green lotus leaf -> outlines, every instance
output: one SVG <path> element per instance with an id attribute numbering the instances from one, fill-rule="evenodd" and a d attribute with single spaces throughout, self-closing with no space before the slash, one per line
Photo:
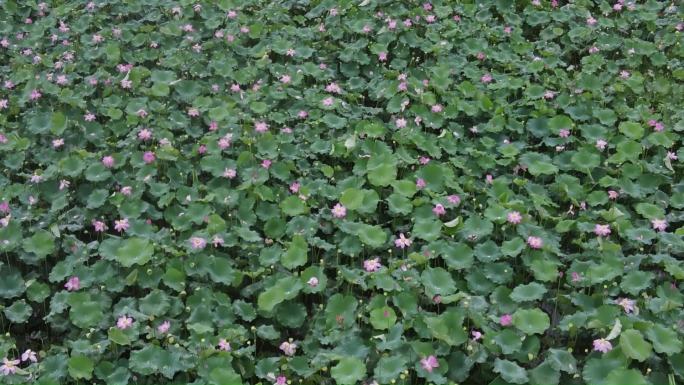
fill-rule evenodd
<path id="1" fill-rule="evenodd" d="M 534 282 L 524 285 L 519 285 L 514 288 L 511 294 L 510 298 L 516 302 L 520 302 L 535 301 L 542 299 L 547 290 L 544 286 L 538 283 Z"/>
<path id="2" fill-rule="evenodd" d="M 147 240 L 135 237 L 127 239 L 121 241 L 119 246 L 114 253 L 114 257 L 119 263 L 125 267 L 130 267 L 134 265 L 144 265 L 150 260 L 154 252 L 154 246 Z"/>
<path id="3" fill-rule="evenodd" d="M 55 244 L 53 235 L 49 232 L 44 230 L 40 230 L 28 238 L 23 241 L 23 249 L 27 252 L 33 253 L 40 258 L 44 258 L 45 257 L 53 252 L 55 248 Z"/>
<path id="4" fill-rule="evenodd" d="M 305 239 L 301 236 L 295 235 L 287 250 L 282 256 L 281 261 L 284 266 L 289 269 L 304 265 L 307 260 L 307 255 L 308 245 Z"/>
<path id="5" fill-rule="evenodd" d="M 512 321 L 515 326 L 526 334 L 542 334 L 550 327 L 550 320 L 547 314 L 538 309 L 519 309 L 512 315 Z"/>
<path id="6" fill-rule="evenodd" d="M 355 384 L 363 378 L 366 374 L 366 370 L 364 362 L 355 357 L 342 357 L 336 365 L 331 368 L 331 374 L 336 383 L 341 384 Z"/>
<path id="7" fill-rule="evenodd" d="M 512 361 L 506 360 L 496 359 L 494 365 L 494 372 L 500 374 L 502 378 L 506 381 L 511 383 L 522 384 L 526 383 L 529 379 L 526 370 Z"/>
<path id="8" fill-rule="evenodd" d="M 642 362 L 649 358 L 652 352 L 652 345 L 645 341 L 642 335 L 639 331 L 632 329 L 622 331 L 620 338 L 620 346 L 625 356 L 636 360 Z"/>
<path id="9" fill-rule="evenodd" d="M 455 282 L 449 272 L 441 267 L 435 268 L 426 268 L 421 275 L 421 281 L 425 287 L 426 293 L 431 297 L 435 295 L 446 295 L 453 294 L 456 290 Z"/>
<path id="10" fill-rule="evenodd" d="M 20 324 L 26 322 L 33 313 L 33 308 L 22 299 L 14 302 L 11 306 L 5 308 L 4 313 L 7 318 L 11 322 L 15 324 Z"/>
<path id="11" fill-rule="evenodd" d="M 92 373 L 94 368 L 94 364 L 91 359 L 84 355 L 75 355 L 70 357 L 68 361 L 68 366 L 69 374 L 72 378 L 77 380 L 81 379 L 90 380 L 92 377 Z"/>
<path id="12" fill-rule="evenodd" d="M 302 287 L 302 285 L 300 281 L 293 277 L 285 277 L 275 282 L 275 284 L 267 289 L 258 296 L 258 306 L 260 310 L 270 312 L 275 306 L 284 301 L 296 297 Z"/>
<path id="13" fill-rule="evenodd" d="M 370 322 L 374 329 L 383 330 L 388 329 L 394 325 L 397 319 L 395 311 L 389 306 L 384 306 L 384 307 L 373 309 L 370 313 Z"/>
<path id="14" fill-rule="evenodd" d="M 661 353 L 670 356 L 681 352 L 684 344 L 676 331 L 658 324 L 655 324 L 646 330 L 645 334 L 648 339 L 652 342 L 654 350 L 658 353 Z"/>

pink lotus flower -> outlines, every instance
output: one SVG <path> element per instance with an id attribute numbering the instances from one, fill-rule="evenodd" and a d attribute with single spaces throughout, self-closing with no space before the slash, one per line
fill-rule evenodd
<path id="1" fill-rule="evenodd" d="M 106 230 L 106 226 L 104 222 L 96 220 L 93 220 L 92 222 L 95 232 L 103 232 Z"/>
<path id="2" fill-rule="evenodd" d="M 148 116 L 149 115 L 147 111 L 146 110 L 141 108 L 136 113 L 140 118 L 144 118 Z"/>
<path id="3" fill-rule="evenodd" d="M 491 82 L 493 78 L 492 77 L 490 74 L 484 74 L 481 78 L 481 82 L 487 84 Z"/>
<path id="4" fill-rule="evenodd" d="M 294 194 L 298 193 L 300 188 L 300 183 L 296 182 L 291 183 L 289 187 L 289 190 Z"/>
<path id="5" fill-rule="evenodd" d="M 122 315 L 122 316 L 118 318 L 116 326 L 120 329 L 123 330 L 129 328 L 133 323 L 133 319 L 130 317 L 125 316 L 127 315 Z"/>
<path id="6" fill-rule="evenodd" d="M 150 140 L 152 137 L 152 132 L 146 128 L 142 128 L 138 133 L 138 135 L 137 135 L 140 140 L 145 141 Z"/>
<path id="7" fill-rule="evenodd" d="M 329 107 L 333 105 L 334 103 L 334 99 L 331 97 L 327 97 L 329 98 L 325 98 L 322 102 L 323 106 Z"/>
<path id="8" fill-rule="evenodd" d="M 30 98 L 31 100 L 35 100 L 39 99 L 42 95 L 39 90 L 35 89 L 31 91 Z"/>
<path id="9" fill-rule="evenodd" d="M 5 357 L 4 359 L 3 357 L 3 363 L 0 367 L 0 373 L 1 373 L 6 376 L 11 374 L 15 374 L 18 368 L 18 366 L 20 362 L 19 360 L 9 360 Z"/>
<path id="10" fill-rule="evenodd" d="M 279 348 L 285 355 L 289 356 L 293 356 L 296 352 L 297 346 L 295 343 L 291 343 L 286 341 L 282 343 L 281 343 L 279 347 Z"/>
<path id="11" fill-rule="evenodd" d="M 132 81 L 131 81 L 127 79 L 122 79 L 120 82 L 120 86 L 124 89 L 128 89 L 132 88 Z"/>
<path id="12" fill-rule="evenodd" d="M 561 129 L 559 132 L 559 136 L 562 138 L 566 138 L 570 136 L 570 130 L 566 129 Z"/>
<path id="13" fill-rule="evenodd" d="M 541 238 L 533 236 L 529 236 L 527 239 L 527 242 L 530 247 L 534 249 L 540 249 L 543 245 L 543 241 Z"/>
<path id="14" fill-rule="evenodd" d="M 130 186 L 122 186 L 120 190 L 121 194 L 125 196 L 130 196 L 132 193 L 132 187 Z"/>
<path id="15" fill-rule="evenodd" d="M 457 205 L 459 205 L 461 201 L 461 200 L 460 196 L 456 195 L 450 195 L 447 197 L 447 201 L 452 204 Z"/>
<path id="16" fill-rule="evenodd" d="M 275 385 L 287 385 L 287 377 L 281 375 L 276 378 Z"/>
<path id="17" fill-rule="evenodd" d="M 582 277 L 581 276 L 578 272 L 572 272 L 571 276 L 572 278 L 572 282 L 577 282 L 581 281 Z"/>
<path id="18" fill-rule="evenodd" d="M 596 24 L 597 22 L 597 20 L 591 16 L 589 16 L 586 20 L 587 25 L 592 26 Z"/>
<path id="19" fill-rule="evenodd" d="M 283 84 L 287 84 L 291 82 L 291 77 L 288 75 L 283 75 L 280 79 L 280 80 Z"/>
<path id="20" fill-rule="evenodd" d="M 335 218 L 342 218 L 346 216 L 346 208 L 342 204 L 338 203 L 331 209 L 332 213 Z"/>
<path id="21" fill-rule="evenodd" d="M 196 117 L 200 115 L 200 111 L 196 108 L 190 108 L 187 113 L 188 115 L 192 117 Z"/>
<path id="22" fill-rule="evenodd" d="M 375 272 L 379 270 L 382 265 L 379 261 L 379 258 L 375 258 L 373 259 L 365 260 L 363 264 L 364 268 L 367 272 Z"/>
<path id="23" fill-rule="evenodd" d="M 418 178 L 416 182 L 416 186 L 418 189 L 422 189 L 422 188 L 426 187 L 426 183 L 424 179 L 422 178 Z"/>
<path id="24" fill-rule="evenodd" d="M 398 118 L 400 119 L 396 119 L 395 124 L 397 128 L 402 128 L 406 127 L 407 123 L 407 121 L 403 118 Z"/>
<path id="25" fill-rule="evenodd" d="M 335 82 L 331 82 L 333 83 L 328 84 L 325 88 L 326 91 L 332 93 L 337 93 L 337 94 L 341 93 L 341 88 Z"/>
<path id="26" fill-rule="evenodd" d="M 115 220 L 115 225 L 114 227 L 116 231 L 122 232 L 127 230 L 130 226 L 129 222 L 127 218 L 124 218 L 120 220 Z"/>
<path id="27" fill-rule="evenodd" d="M 58 148 L 64 145 L 64 139 L 58 138 L 53 140 L 52 143 L 53 148 Z"/>
<path id="28" fill-rule="evenodd" d="M 430 373 L 432 372 L 434 368 L 438 368 L 439 367 L 439 363 L 437 359 L 434 355 L 431 355 L 427 357 L 422 359 L 421 359 L 420 363 L 422 368 L 428 372 Z"/>
<path id="29" fill-rule="evenodd" d="M 434 113 L 439 113 L 443 111 L 443 106 L 440 104 L 436 104 L 431 107 L 431 111 Z"/>
<path id="30" fill-rule="evenodd" d="M 548 90 L 543 94 L 543 98 L 549 100 L 554 98 L 555 96 L 555 92 L 551 91 L 552 90 Z"/>
<path id="31" fill-rule="evenodd" d="M 633 313 L 635 310 L 635 306 L 636 302 L 633 300 L 625 298 L 621 298 L 617 300 L 616 299 L 616 303 L 623 308 L 624 311 L 628 314 Z"/>
<path id="32" fill-rule="evenodd" d="M 670 151 L 668 151 L 666 157 L 669 160 L 677 160 L 678 158 L 678 157 L 674 152 Z"/>
<path id="33" fill-rule="evenodd" d="M 58 75 L 56 81 L 57 84 L 60 85 L 65 85 L 68 83 L 68 79 L 67 79 L 66 75 Z"/>
<path id="34" fill-rule="evenodd" d="M 7 109 L 8 107 L 8 99 L 0 99 L 0 110 Z"/>
<path id="35" fill-rule="evenodd" d="M 438 216 L 438 217 L 443 215 L 447 212 L 442 204 L 436 204 L 433 208 L 432 210 L 434 214 Z"/>
<path id="36" fill-rule="evenodd" d="M 204 249 L 206 246 L 207 242 L 204 238 L 200 237 L 191 237 L 190 240 L 191 245 L 193 249 Z"/>
<path id="37" fill-rule="evenodd" d="M 387 59 L 387 53 L 385 52 L 380 52 L 378 55 L 378 60 L 381 62 L 385 62 Z"/>
<path id="38" fill-rule="evenodd" d="M 233 179 L 236 175 L 236 170 L 231 168 L 227 168 L 224 170 L 223 177 L 225 177 L 231 179 Z"/>
<path id="39" fill-rule="evenodd" d="M 215 235 L 212 239 L 212 245 L 215 247 L 222 246 L 224 243 L 224 239 L 221 237 L 217 235 Z"/>
<path id="40" fill-rule="evenodd" d="M 604 353 L 611 351 L 613 347 L 612 346 L 611 342 L 605 339 L 595 339 L 593 342 L 593 350 L 598 351 Z"/>
<path id="41" fill-rule="evenodd" d="M 290 48 L 286 51 L 286 55 L 290 57 L 294 57 L 296 55 L 296 51 L 294 49 Z"/>
<path id="42" fill-rule="evenodd" d="M 8 213 L 10 210 L 9 206 L 9 202 L 7 201 L 3 201 L 1 202 L 0 203 L 0 212 L 4 213 Z"/>
<path id="43" fill-rule="evenodd" d="M 624 70 L 623 69 L 620 73 L 620 77 L 623 79 L 626 79 L 630 77 L 630 73 L 628 71 Z"/>
<path id="44" fill-rule="evenodd" d="M 304 119 L 308 117 L 308 112 L 304 110 L 300 110 L 298 113 L 298 117 L 302 119 Z"/>
<path id="45" fill-rule="evenodd" d="M 613 190 L 609 190 L 608 193 L 609 199 L 614 200 L 616 200 L 618 198 L 619 194 L 618 192 Z"/>
<path id="46" fill-rule="evenodd" d="M 230 343 L 225 340 L 227 339 L 220 339 L 218 345 L 220 350 L 227 351 L 229 351 L 228 352 L 232 350 Z"/>
<path id="47" fill-rule="evenodd" d="M 653 228 L 661 232 L 665 231 L 668 226 L 667 221 L 663 219 L 655 219 L 651 220 Z"/>
<path id="48" fill-rule="evenodd" d="M 107 168 L 111 168 L 114 166 L 115 162 L 114 158 L 111 156 L 104 156 L 101 161 L 102 161 L 102 164 Z"/>
<path id="49" fill-rule="evenodd" d="M 407 247 L 410 247 L 412 243 L 411 239 L 405 237 L 403 233 L 400 233 L 399 237 L 395 240 L 395 246 L 399 248 L 403 249 Z"/>
<path id="50" fill-rule="evenodd" d="M 77 276 L 73 276 L 68 279 L 64 286 L 65 287 L 67 291 L 75 291 L 80 289 L 80 281 L 78 277 Z"/>
<path id="51" fill-rule="evenodd" d="M 603 236 L 607 236 L 611 234 L 610 226 L 608 225 L 604 225 L 596 224 L 594 230 L 594 231 L 596 235 L 601 237 Z"/>
<path id="52" fill-rule="evenodd" d="M 606 141 L 602 139 L 598 139 L 596 142 L 596 147 L 600 150 L 604 150 L 607 144 L 607 142 Z"/>
<path id="53" fill-rule="evenodd" d="M 595 46 L 593 46 L 589 48 L 588 51 L 590 54 L 594 54 L 599 52 L 599 48 Z"/>
<path id="54" fill-rule="evenodd" d="M 273 161 L 266 159 L 261 162 L 261 166 L 266 169 L 270 168 L 272 162 Z"/>
<path id="55" fill-rule="evenodd" d="M 265 132 L 267 131 L 269 127 L 268 126 L 265 122 L 261 121 L 262 122 L 256 122 L 255 125 L 255 131 L 261 133 Z"/>
<path id="56" fill-rule="evenodd" d="M 218 140 L 218 145 L 221 150 L 223 150 L 230 147 L 230 146 L 232 142 L 232 134 L 228 133 Z"/>
<path id="57" fill-rule="evenodd" d="M 154 162 L 156 158 L 154 153 L 150 151 L 146 151 L 143 155 L 143 161 L 147 164 L 153 163 Z"/>
<path id="58" fill-rule="evenodd" d="M 522 218 L 521 214 L 520 213 L 516 211 L 512 211 L 507 214 L 507 221 L 510 223 L 514 224 L 518 224 L 521 222 Z"/>
<path id="59" fill-rule="evenodd" d="M 512 324 L 512 316 L 509 314 L 505 314 L 500 317 L 499 322 L 501 326 L 508 326 Z"/>
<path id="60" fill-rule="evenodd" d="M 25 362 L 28 361 L 33 362 L 33 363 L 37 362 L 37 357 L 35 352 L 29 349 L 28 349 L 24 351 L 21 356 L 21 361 Z"/>
<path id="61" fill-rule="evenodd" d="M 158 332 L 163 334 L 167 333 L 170 328 L 170 321 L 166 320 L 164 322 L 157 327 Z"/>
<path id="62" fill-rule="evenodd" d="M 31 176 L 30 181 L 32 183 L 39 183 L 41 182 L 43 178 L 42 175 L 35 174 Z"/>
<path id="63" fill-rule="evenodd" d="M 319 281 L 317 277 L 311 277 L 307 282 L 308 285 L 313 288 L 317 287 L 319 283 Z"/>
<path id="64" fill-rule="evenodd" d="M 483 335 L 480 331 L 474 330 L 471 333 L 473 341 L 477 341 L 481 339 Z"/>

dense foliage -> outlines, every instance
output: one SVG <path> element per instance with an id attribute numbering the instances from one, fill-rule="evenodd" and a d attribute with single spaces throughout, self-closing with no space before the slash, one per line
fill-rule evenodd
<path id="1" fill-rule="evenodd" d="M 659 1 L 415 1 L 369 0 L 65 1 L 1 0 L 0 5 L 0 269 L 0 383 L 197 384 L 385 384 L 454 383 L 483 384 L 664 384 L 684 381 L 684 259 L 683 102 L 682 4 Z"/>

